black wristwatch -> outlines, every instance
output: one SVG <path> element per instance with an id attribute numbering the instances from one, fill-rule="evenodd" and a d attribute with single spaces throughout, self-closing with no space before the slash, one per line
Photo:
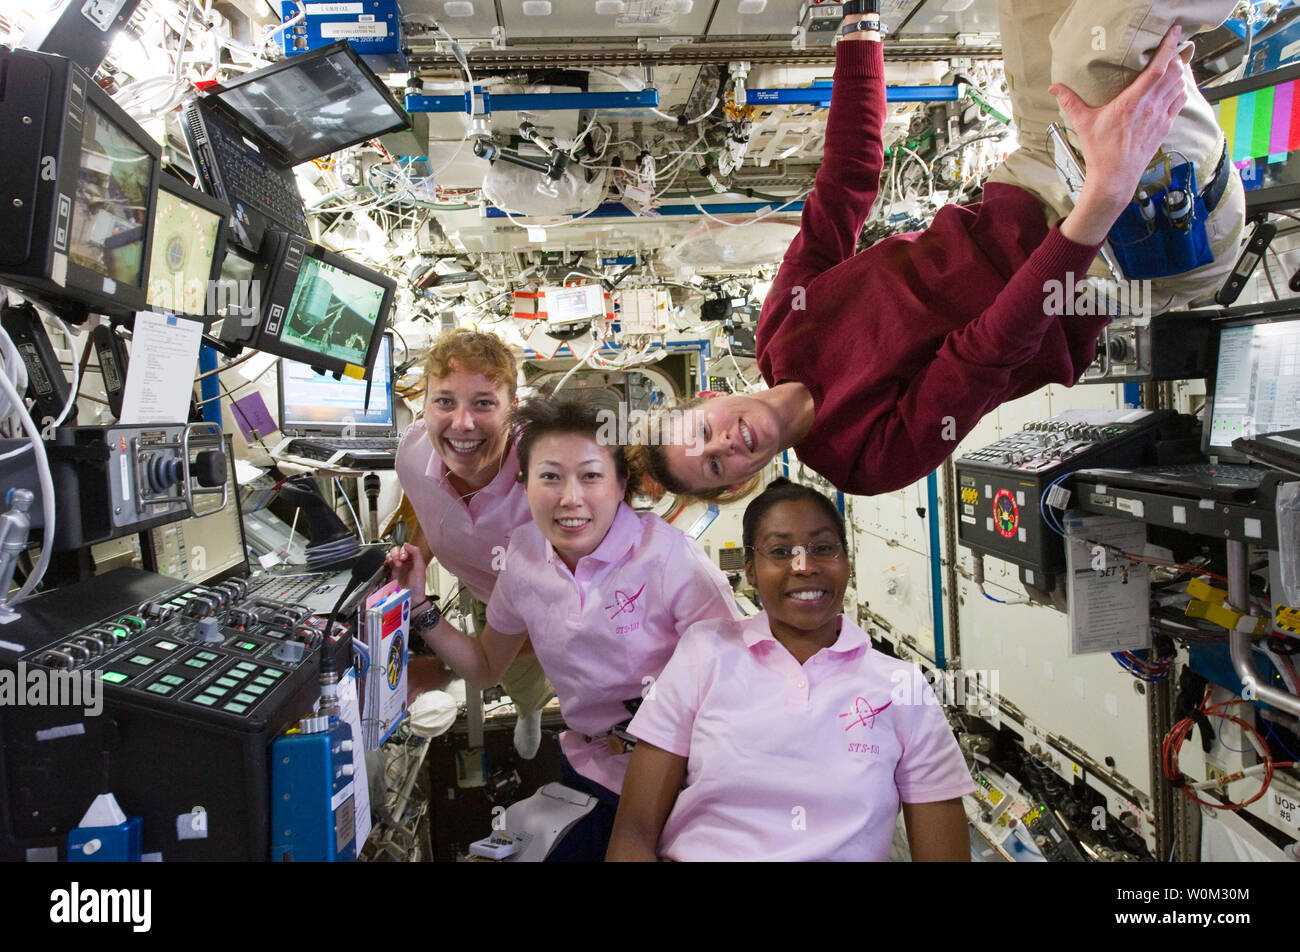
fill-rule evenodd
<path id="1" fill-rule="evenodd" d="M 880 19 L 869 16 L 868 17 L 850 24 L 845 24 L 840 28 L 839 35 L 845 37 L 858 32 L 869 31 L 883 32 Z"/>
<path id="2" fill-rule="evenodd" d="M 842 5 L 842 15 L 870 14 L 879 15 L 880 9 L 879 0 L 847 0 Z"/>
<path id="3" fill-rule="evenodd" d="M 419 631 L 430 630 L 437 627 L 442 617 L 441 611 L 435 602 L 430 608 L 419 615 L 414 617 L 412 622 L 414 630 Z"/>

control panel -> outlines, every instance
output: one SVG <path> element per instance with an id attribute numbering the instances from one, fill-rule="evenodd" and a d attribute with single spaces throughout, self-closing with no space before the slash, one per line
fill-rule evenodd
<path id="1" fill-rule="evenodd" d="M 108 686 L 141 702 L 255 720 L 262 708 L 274 708 L 296 672 L 323 641 L 323 632 L 306 608 L 265 599 L 246 599 L 247 584 L 236 579 L 209 586 L 179 586 L 124 612 L 114 612 L 24 653 L 19 659 L 27 666 L 67 671 L 89 671 Z"/>
<path id="2" fill-rule="evenodd" d="M 1050 590 L 1050 577 L 1066 569 L 1063 539 L 1044 523 L 1040 503 L 1052 482 L 1080 468 L 1098 465 L 1097 459 L 1113 466 L 1139 466 L 1157 439 L 1177 422 L 1173 411 L 1125 410 L 1070 410 L 1044 421 L 1029 422 L 1024 428 L 978 450 L 964 454 L 956 462 L 959 514 L 958 541 L 977 552 L 990 554 L 1022 566 L 1026 583 Z"/>

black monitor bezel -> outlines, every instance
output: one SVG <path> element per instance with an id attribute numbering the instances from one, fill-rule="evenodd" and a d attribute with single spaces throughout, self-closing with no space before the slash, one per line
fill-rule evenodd
<path id="1" fill-rule="evenodd" d="M 1215 396 L 1219 366 L 1219 343 L 1222 330 L 1246 326 L 1252 327 L 1267 324 L 1300 322 L 1300 301 L 1284 302 L 1267 302 L 1275 307 L 1260 310 L 1253 306 L 1225 310 L 1213 323 L 1214 331 L 1213 373 L 1207 378 L 1207 389 L 1202 421 L 1201 448 L 1203 456 L 1231 464 L 1252 464 L 1252 460 L 1242 452 L 1230 446 L 1226 448 L 1216 447 L 1211 443 Z M 1286 309 L 1281 309 L 1284 304 L 1291 305 Z"/>
<path id="2" fill-rule="evenodd" d="M 158 190 L 167 190 L 174 196 L 219 216 L 219 226 L 212 266 L 207 277 L 209 288 L 220 276 L 226 255 L 230 229 L 229 221 L 232 213 L 229 205 L 210 195 L 188 185 L 176 176 L 165 173 L 159 177 Z M 188 314 L 177 311 L 161 311 L 166 313 L 198 320 L 207 320 L 217 316 L 208 314 Z M 151 228 L 156 238 L 156 218 L 158 207 L 158 199 L 155 193 L 154 206 L 154 222 Z M 146 303 L 147 309 L 156 309 L 156 305 Z M 150 270 L 152 262 L 152 251 L 151 247 Z"/>
<path id="3" fill-rule="evenodd" d="M 1267 71 L 1236 81 L 1213 87 L 1204 87 L 1200 90 L 1208 103 L 1213 104 L 1227 98 L 1269 87 L 1300 78 L 1300 64 L 1294 64 Z M 1288 210 L 1300 206 L 1300 183 L 1244 191 L 1248 214 Z M 1240 174 L 1234 165 L 1233 171 Z"/>
<path id="4" fill-rule="evenodd" d="M 39 176 L 31 227 L 32 239 L 27 260 L 0 275 L 0 279 L 64 313 L 63 304 L 83 305 L 89 311 L 114 316 L 128 316 L 145 309 L 162 154 L 160 145 L 73 61 L 59 56 L 21 49 L 6 51 L 9 56 L 36 57 L 50 69 L 53 79 L 43 112 L 42 156 L 55 156 L 54 180 Z M 92 105 L 152 159 L 140 283 L 128 286 L 71 260 L 71 233 L 86 108 Z M 66 221 L 60 247 L 60 204 L 67 201 Z M 112 290 L 105 290 L 105 281 L 112 281 Z M 79 118 L 69 122 L 71 113 Z"/>
<path id="5" fill-rule="evenodd" d="M 339 40 L 331 44 L 309 52 L 287 57 L 264 68 L 250 72 L 229 81 L 209 87 L 203 98 L 204 102 L 219 110 L 222 115 L 234 123 L 241 132 L 265 146 L 285 165 L 292 166 L 316 159 L 380 136 L 411 128 L 411 119 L 401 103 L 346 40 Z M 342 51 L 372 84 L 402 120 L 391 126 L 338 146 L 332 146 L 325 152 L 301 156 L 291 155 L 220 96 L 224 93 L 233 91 L 256 82 L 268 76 L 294 69 L 300 69 L 314 61 L 327 58 Z"/>
<path id="6" fill-rule="evenodd" d="M 355 261 L 296 235 L 280 231 L 268 231 L 264 239 L 258 266 L 253 279 L 260 282 L 260 299 L 256 322 L 245 332 L 241 322 L 228 329 L 229 317 L 222 327 L 222 339 L 238 342 L 278 357 L 285 357 L 324 371 L 345 374 L 350 366 L 363 366 L 362 379 L 369 379 L 396 299 L 396 280 Z M 280 336 L 281 331 L 267 331 L 272 304 L 287 284 L 290 299 L 301 268 L 289 270 L 285 262 L 296 242 L 304 247 L 303 258 L 310 257 L 383 287 L 385 291 L 367 350 L 364 365 L 352 365 L 341 359 L 327 356 L 285 341 Z"/>

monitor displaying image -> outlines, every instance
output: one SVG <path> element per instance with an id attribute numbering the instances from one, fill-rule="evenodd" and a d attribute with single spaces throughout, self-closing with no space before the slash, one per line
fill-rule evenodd
<path id="1" fill-rule="evenodd" d="M 371 71 L 349 49 L 339 48 L 316 55 L 297 57 L 241 78 L 211 93 L 280 147 L 289 161 L 295 164 L 338 151 L 350 145 L 410 125 L 408 117 Z"/>
<path id="2" fill-rule="evenodd" d="M 280 334 L 281 341 L 349 364 L 364 366 L 381 312 L 387 288 L 313 257 L 304 258 L 285 316 L 284 330 Z"/>
<path id="3" fill-rule="evenodd" d="M 174 194 L 165 187 L 159 189 L 149 276 L 147 301 L 150 307 L 166 313 L 201 316 L 206 314 L 207 291 L 219 245 L 222 216 Z"/>
<path id="4" fill-rule="evenodd" d="M 69 241 L 69 261 L 128 287 L 143 286 L 144 249 L 146 243 L 154 159 L 91 102 L 87 102 L 84 114 L 79 170 L 72 213 Z"/>
<path id="5" fill-rule="evenodd" d="M 389 431 L 394 425 L 391 367 L 391 341 L 386 335 L 375 361 L 370 381 L 348 377 L 336 379 L 330 375 L 317 373 L 305 364 L 282 358 L 279 369 L 283 427 L 311 428 L 354 425 L 360 433 L 375 428 Z"/>

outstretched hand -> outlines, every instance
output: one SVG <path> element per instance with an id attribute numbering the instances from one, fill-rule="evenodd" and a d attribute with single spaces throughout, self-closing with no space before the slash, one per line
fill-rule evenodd
<path id="1" fill-rule="evenodd" d="M 1110 217 L 1101 230 L 1103 235 L 1126 205 L 1132 201 L 1143 172 L 1165 139 L 1187 99 L 1184 77 L 1185 64 L 1177 53 L 1183 32 L 1176 24 L 1169 29 L 1149 64 L 1122 93 L 1098 108 L 1089 107 L 1072 89 L 1060 83 L 1050 86 L 1079 141 L 1085 165 L 1085 182 L 1078 209 Z"/>
<path id="2" fill-rule="evenodd" d="M 403 546 L 391 548 L 386 556 L 385 563 L 389 570 L 392 578 L 404 588 L 423 596 L 425 584 L 426 566 L 423 555 L 419 548 L 406 542 Z"/>

